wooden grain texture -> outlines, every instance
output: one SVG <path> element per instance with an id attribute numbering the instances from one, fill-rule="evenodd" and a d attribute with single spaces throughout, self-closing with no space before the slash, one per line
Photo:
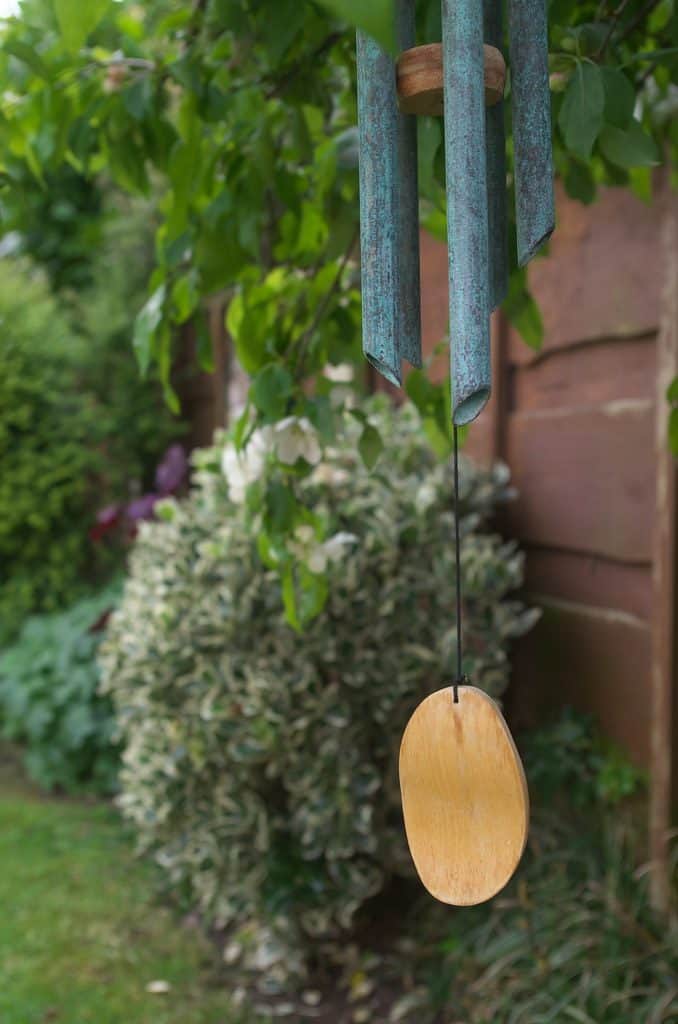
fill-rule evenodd
<path id="1" fill-rule="evenodd" d="M 525 585 L 526 593 L 547 594 L 554 598 L 572 602 L 578 602 L 596 608 L 613 608 L 649 622 L 651 617 L 652 593 L 649 563 L 630 564 L 608 559 L 594 553 L 558 550 L 527 545 L 524 547 L 526 558 Z"/>
<path id="2" fill-rule="evenodd" d="M 558 228 L 551 240 L 547 257 L 533 262 L 528 271 L 530 289 L 538 304 L 544 320 L 544 342 L 541 354 L 568 345 L 581 345 L 585 342 L 603 338 L 637 337 L 656 330 L 659 322 L 663 276 L 661 248 L 658 243 L 663 215 L 662 204 L 656 202 L 648 207 L 629 191 L 617 188 L 601 189 L 595 203 L 588 207 L 568 198 L 560 185 L 557 190 Z M 510 355 L 513 361 L 529 362 L 536 356 L 514 331 Z"/>
<path id="3" fill-rule="evenodd" d="M 468 685 L 459 687 L 459 702 L 454 704 L 452 687 L 435 692 L 423 701 L 408 723 L 401 745 L 399 769 L 405 826 L 410 850 L 422 883 L 437 900 L 457 906 L 471 906 L 489 900 L 506 885 L 518 865 L 526 843 L 529 817 L 529 801 L 522 763 L 498 706 L 482 691 Z"/>
<path id="4" fill-rule="evenodd" d="M 669 193 L 662 242 L 665 272 L 665 286 L 660 330 L 657 341 L 656 416 L 655 450 L 656 474 L 654 539 L 651 694 L 652 708 L 650 741 L 651 777 L 649 819 L 649 835 L 652 870 L 650 881 L 652 903 L 656 910 L 667 913 L 671 900 L 669 833 L 672 814 L 672 725 L 675 647 L 676 475 L 676 462 L 668 447 L 665 395 L 669 386 L 678 373 L 678 204 Z"/>
<path id="5" fill-rule="evenodd" d="M 651 496 L 654 492 L 654 461 L 652 457 L 654 430 L 654 403 L 649 399 L 609 403 L 605 406 L 556 410 L 552 413 L 514 414 L 508 418 L 507 458 L 518 493 L 517 500 L 508 507 L 506 517 L 509 532 L 523 541 L 542 546 L 593 553 L 634 564 L 651 562 L 653 517 Z"/>
<path id="6" fill-rule="evenodd" d="M 535 629 L 515 643 L 512 654 L 513 681 L 510 693 L 509 714 L 514 729 L 528 728 L 570 706 L 593 715 L 603 733 L 622 746 L 637 765 L 647 767 L 649 762 L 650 706 L 650 658 L 651 636 L 648 624 L 642 620 L 614 609 L 594 608 L 578 602 L 559 601 L 550 596 L 530 593 L 528 599 L 543 609 L 543 614 Z"/>
<path id="7" fill-rule="evenodd" d="M 437 42 L 407 49 L 399 56 L 396 67 L 398 100 L 400 109 L 403 113 L 423 116 L 442 116 L 444 111 L 443 68 L 442 45 Z M 486 106 L 494 106 L 503 98 L 506 76 L 506 64 L 500 51 L 493 46 L 484 45 L 484 85 Z"/>
<path id="8" fill-rule="evenodd" d="M 645 398 L 653 395 L 656 376 L 655 337 L 653 333 L 639 338 L 604 340 L 548 352 L 545 357 L 526 364 L 511 367 L 509 403 L 511 408 L 523 412 L 552 409 L 565 406 L 589 405 L 630 398 Z"/>

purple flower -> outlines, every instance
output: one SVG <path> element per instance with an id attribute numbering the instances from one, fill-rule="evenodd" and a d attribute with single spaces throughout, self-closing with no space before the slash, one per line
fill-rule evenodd
<path id="1" fill-rule="evenodd" d="M 168 448 L 156 470 L 155 479 L 155 486 L 160 496 L 166 496 L 175 493 L 184 481 L 188 470 L 188 461 L 182 445 L 174 444 Z"/>

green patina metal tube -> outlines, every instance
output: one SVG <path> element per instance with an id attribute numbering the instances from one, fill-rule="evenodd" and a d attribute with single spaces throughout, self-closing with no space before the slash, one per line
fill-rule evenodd
<path id="1" fill-rule="evenodd" d="M 512 114 L 515 173 L 515 191 L 518 261 L 521 266 L 527 263 L 550 236 L 555 226 L 555 213 L 549 79 L 548 70 L 548 34 L 546 0 L 509 0 L 509 20 Z"/>
<path id="2" fill-rule="evenodd" d="M 401 384 L 401 357 L 416 365 L 421 365 L 417 163 L 415 119 L 401 114 L 398 108 L 394 60 L 368 35 L 359 31 L 357 38 L 359 149 L 363 332 L 363 350 L 370 363 L 393 384 Z M 414 34 L 414 0 L 399 0 L 397 26 L 401 44 L 410 45 Z"/>
<path id="3" fill-rule="evenodd" d="M 486 109 L 486 151 L 488 214 L 489 278 L 489 309 L 494 310 L 503 302 L 508 289 L 507 230 L 506 190 L 506 170 L 504 100 Z M 503 43 L 502 0 L 484 0 L 484 41 L 500 50 Z"/>
<path id="4" fill-rule="evenodd" d="M 488 282 L 488 218 L 485 131 L 483 22 L 482 5 L 476 0 L 442 0 L 443 22 L 444 106 L 448 237 L 452 399 L 453 421 L 459 425 L 469 423 L 479 414 L 489 398 L 491 382 Z"/>
<path id="5" fill-rule="evenodd" d="M 420 303 L 419 194 L 418 184 L 417 121 L 416 116 L 400 114 L 399 120 L 400 166 L 398 179 L 400 192 L 398 203 L 400 242 L 399 252 L 401 289 L 403 293 L 400 304 L 401 326 L 400 331 L 402 356 L 413 366 L 422 367 L 422 356 Z M 416 42 L 415 0 L 396 0 L 396 32 L 400 51 L 414 46 Z"/>

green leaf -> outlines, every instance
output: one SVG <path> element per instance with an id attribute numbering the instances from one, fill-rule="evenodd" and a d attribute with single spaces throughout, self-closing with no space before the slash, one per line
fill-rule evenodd
<path id="1" fill-rule="evenodd" d="M 522 270 L 511 275 L 509 283 L 509 291 L 503 307 L 509 320 L 518 331 L 525 342 L 534 350 L 539 350 L 543 342 L 544 330 L 540 310 L 526 287 L 526 273 Z"/>
<path id="2" fill-rule="evenodd" d="M 196 354 L 199 366 L 205 373 L 213 373 L 215 368 L 214 351 L 213 340 L 211 335 L 207 318 L 201 310 L 195 321 L 196 333 Z"/>
<path id="3" fill-rule="evenodd" d="M 198 306 L 200 295 L 198 288 L 197 275 L 196 270 L 192 270 L 178 278 L 173 285 L 171 296 L 173 308 L 174 320 L 179 324 L 185 323 Z"/>
<path id="4" fill-rule="evenodd" d="M 164 283 L 155 290 L 137 316 L 134 327 L 133 340 L 133 346 L 142 377 L 146 375 L 153 355 L 155 336 L 157 330 L 162 321 L 165 296 L 165 288 Z"/>
<path id="5" fill-rule="evenodd" d="M 366 467 L 370 470 L 375 466 L 382 451 L 384 446 L 381 436 L 375 427 L 367 423 L 362 432 L 359 442 L 359 452 Z"/>
<path id="6" fill-rule="evenodd" d="M 313 573 L 303 566 L 299 570 L 300 580 L 299 608 L 301 620 L 304 625 L 308 623 L 319 615 L 326 603 L 329 591 L 326 575 Z"/>
<path id="7" fill-rule="evenodd" d="M 675 377 L 669 386 L 667 390 L 666 397 L 667 401 L 673 404 L 678 404 L 678 377 Z"/>
<path id="8" fill-rule="evenodd" d="M 567 194 L 585 204 L 590 204 L 596 197 L 596 185 L 589 166 L 573 159 L 569 162 L 565 176 L 564 183 Z"/>
<path id="9" fill-rule="evenodd" d="M 604 102 L 604 119 L 606 123 L 621 128 L 626 128 L 632 121 L 636 98 L 634 87 L 626 75 L 617 68 L 603 67 L 601 71 L 605 97 Z"/>
<path id="10" fill-rule="evenodd" d="M 341 18 L 353 26 L 366 32 L 377 40 L 386 51 L 395 52 L 395 22 L 393 4 L 393 0 L 371 0 L 367 3 L 363 0 L 321 0 L 322 4 L 331 9 Z"/>
<path id="11" fill-rule="evenodd" d="M 10 36 L 2 42 L 2 50 L 7 53 L 15 57 L 24 63 L 40 78 L 48 82 L 51 76 L 48 68 L 42 59 L 34 48 L 21 40 Z"/>
<path id="12" fill-rule="evenodd" d="M 296 592 L 294 576 L 294 572 L 291 565 L 287 565 L 281 575 L 283 604 L 287 621 L 297 632 L 301 632 L 301 626 L 297 606 Z"/>
<path id="13" fill-rule="evenodd" d="M 585 160 L 589 158 L 594 144 L 603 125 L 603 115 L 605 104 L 605 95 L 601 70 L 598 66 L 584 60 L 577 65 L 565 93 L 559 116 L 559 125 L 567 148 L 576 155 Z"/>
<path id="14" fill-rule="evenodd" d="M 650 167 L 637 167 L 629 170 L 629 186 L 635 196 L 643 202 L 648 205 L 652 204 L 653 194 L 653 187 L 652 172 Z"/>
<path id="15" fill-rule="evenodd" d="M 637 167 L 658 165 L 661 161 L 659 151 L 652 137 L 646 133 L 635 119 L 626 130 L 606 125 L 600 135 L 599 143 L 602 154 L 612 163 L 619 167 L 627 169 Z"/>
<path id="16" fill-rule="evenodd" d="M 72 52 L 77 52 L 85 43 L 89 35 L 97 26 L 107 11 L 112 5 L 112 0 L 53 0 L 55 11 L 60 32 L 66 49 Z"/>
<path id="17" fill-rule="evenodd" d="M 297 511 L 297 504 L 292 488 L 278 480 L 273 480 L 268 485 L 265 496 L 265 512 L 267 525 L 272 529 L 273 533 L 278 535 L 288 533 L 293 527 Z"/>
<path id="18" fill-rule="evenodd" d="M 678 458 L 678 408 L 673 408 L 670 414 L 669 423 L 669 442 L 670 448 L 673 454 Z"/>
<path id="19" fill-rule="evenodd" d="M 268 422 L 280 419 L 285 415 L 287 403 L 293 389 L 293 380 L 289 372 L 279 364 L 268 364 L 256 376 L 251 386 L 251 397 L 254 404 Z"/>
<path id="20" fill-rule="evenodd" d="M 435 398 L 435 388 L 424 371 L 419 369 L 414 369 L 409 372 L 405 381 L 405 391 L 421 414 L 428 412 Z"/>

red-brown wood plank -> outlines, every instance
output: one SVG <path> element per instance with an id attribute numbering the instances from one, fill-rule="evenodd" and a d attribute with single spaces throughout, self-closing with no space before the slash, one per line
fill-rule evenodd
<path id="1" fill-rule="evenodd" d="M 526 553 L 525 587 L 528 592 L 547 594 L 562 600 L 582 603 L 600 608 L 617 609 L 649 622 L 652 606 L 652 588 L 651 569 L 649 564 L 632 565 L 609 560 L 594 554 L 535 548 L 527 546 Z"/>
<path id="2" fill-rule="evenodd" d="M 650 632 L 646 625 L 622 613 L 590 608 L 586 606 L 553 602 L 544 605 L 543 617 L 534 630 L 514 646 L 512 686 L 508 704 L 512 719 L 518 727 L 530 724 L 567 704 L 594 715 L 604 732 L 624 747 L 638 765 L 647 766 L 649 757 L 650 713 Z"/>
<path id="3" fill-rule="evenodd" d="M 540 306 L 545 326 L 545 351 L 598 338 L 637 336 L 654 330 L 658 326 L 662 280 L 661 252 L 657 243 L 663 212 L 661 203 L 646 206 L 625 189 L 601 189 L 599 201 L 588 207 L 568 198 L 559 187 L 557 228 L 550 243 L 548 257 L 533 261 L 529 269 L 530 286 Z M 511 344 L 511 359 L 522 363 L 530 361 L 534 355 L 514 332 Z"/>
<path id="4" fill-rule="evenodd" d="M 510 373 L 509 408 L 523 412 L 569 406 L 603 403 L 617 399 L 654 397 L 656 372 L 655 335 L 651 334 L 641 338 L 593 343 L 551 352 L 544 358 L 527 365 L 512 367 Z"/>
<path id="5" fill-rule="evenodd" d="M 639 563 L 650 562 L 654 499 L 654 405 L 648 401 L 611 403 L 600 408 L 560 410 L 556 413 L 516 413 L 508 418 L 507 456 L 519 498 L 508 508 L 506 516 L 509 532 L 525 542 L 553 548 L 595 553 L 620 561 Z"/>

